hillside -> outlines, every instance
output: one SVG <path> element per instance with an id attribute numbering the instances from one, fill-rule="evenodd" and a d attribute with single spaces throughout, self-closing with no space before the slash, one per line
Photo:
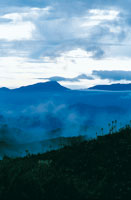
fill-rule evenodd
<path id="1" fill-rule="evenodd" d="M 62 92 L 70 90 L 60 85 L 58 82 L 54 81 L 47 81 L 49 82 L 45 82 L 37 83 L 32 85 L 24 86 L 14 89 L 10 89 L 3 87 L 4 88 L 0 88 L 0 92 L 7 92 L 12 91 L 13 93 L 16 92 L 23 92 L 21 93 L 28 92 L 34 92 L 32 93 L 41 92 Z"/>
<path id="2" fill-rule="evenodd" d="M 27 156 L 23 158 L 12 159 L 5 157 L 0 163 L 0 199 L 5 200 L 11 199 L 28 200 L 66 200 L 72 199 L 73 200 L 85 200 L 90 199 L 95 200 L 99 199 L 103 200 L 130 199 L 131 193 L 131 175 L 130 171 L 131 165 L 131 129 L 129 125 L 125 128 L 120 130 L 120 132 L 113 134 L 99 137 L 95 140 L 80 142 L 73 142 L 72 146 L 67 146 L 60 150 L 48 152 L 49 153 L 34 155 L 30 155 L 27 150 Z"/>
<path id="3" fill-rule="evenodd" d="M 112 84 L 110 85 L 97 85 L 93 87 L 87 88 L 89 89 L 98 90 L 102 90 L 117 91 L 127 91 L 131 90 L 131 84 Z"/>

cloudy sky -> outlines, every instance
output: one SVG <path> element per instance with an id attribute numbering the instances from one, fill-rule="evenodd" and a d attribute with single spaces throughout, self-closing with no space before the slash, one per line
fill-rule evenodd
<path id="1" fill-rule="evenodd" d="M 4 86 L 12 88 L 49 80 L 56 80 L 67 87 L 74 88 L 85 88 L 97 84 L 106 84 L 118 82 L 125 83 L 131 82 L 131 11 L 131 0 L 47 0 L 0 0 L 0 87 Z"/>

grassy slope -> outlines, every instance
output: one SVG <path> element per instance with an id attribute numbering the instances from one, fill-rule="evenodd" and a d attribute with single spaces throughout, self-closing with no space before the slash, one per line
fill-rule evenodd
<path id="1" fill-rule="evenodd" d="M 60 150 L 49 152 L 45 154 L 28 156 L 24 158 L 10 159 L 5 157 L 0 163 L 0 199 L 5 200 L 9 199 L 13 200 L 17 199 L 22 200 L 34 200 L 32 199 L 41 200 L 84 200 L 89 199 L 96 200 L 94 199 L 109 200 L 118 199 L 127 200 L 131 198 L 131 128 L 128 127 L 115 134 L 100 137 L 96 140 L 74 144 L 70 147 L 66 147 Z"/>

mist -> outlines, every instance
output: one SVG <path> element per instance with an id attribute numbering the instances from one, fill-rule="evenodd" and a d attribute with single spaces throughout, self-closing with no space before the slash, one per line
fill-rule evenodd
<path id="1" fill-rule="evenodd" d="M 71 137 L 82 136 L 86 136 L 87 139 L 94 138 L 96 137 L 96 133 L 101 136 L 101 128 L 103 128 L 104 135 L 105 134 L 109 133 L 109 122 L 111 125 L 112 121 L 117 120 L 117 130 L 129 122 L 131 118 L 130 112 L 131 110 L 130 99 L 131 97 L 130 92 L 116 92 L 88 91 L 77 91 L 69 90 L 62 92 L 37 92 L 35 91 L 31 93 L 23 92 L 23 89 L 22 92 L 11 92 L 1 93 L 0 105 L 0 155 L 21 156 L 25 155 L 25 150 L 27 150 L 31 153 L 39 153 L 44 152 L 50 150 L 50 146 L 52 146 L 52 149 L 60 148 L 60 138 L 65 138 L 63 144 L 67 145 L 67 141 L 66 138 Z M 58 141 L 53 144 L 52 140 Z"/>

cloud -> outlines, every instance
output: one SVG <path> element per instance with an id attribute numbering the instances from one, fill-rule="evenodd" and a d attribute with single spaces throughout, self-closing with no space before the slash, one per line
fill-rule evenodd
<path id="1" fill-rule="evenodd" d="M 56 81 L 60 81 L 67 82 L 65 81 L 70 82 L 79 82 L 81 80 L 91 80 L 95 79 L 91 76 L 84 74 L 80 74 L 82 75 L 79 75 L 73 78 L 68 78 L 57 76 L 46 78 L 38 78 L 39 80 L 43 80 Z"/>
<path id="2" fill-rule="evenodd" d="M 91 72 L 91 67 L 95 63 L 94 67 L 92 67 L 92 70 L 96 69 L 100 70 L 100 66 L 103 60 L 106 64 L 112 60 L 117 62 L 120 60 L 129 60 L 131 56 L 131 34 L 130 36 L 131 28 L 131 20 L 130 13 L 131 1 L 127 0 L 126 3 L 122 0 L 115 1 L 111 0 L 100 0 L 99 2 L 96 0 L 89 1 L 81 0 L 61 0 L 63 1 L 55 0 L 31 0 L 33 1 L 17 0 L 12 1 L 10 0 L 0 1 L 0 55 L 7 58 L 14 57 L 26 60 L 26 62 L 18 63 L 18 68 L 22 63 L 25 70 L 26 68 L 26 63 L 34 63 L 37 67 L 38 71 L 42 71 L 42 65 L 39 69 L 39 63 L 43 64 L 43 69 L 48 68 L 51 73 L 44 75 L 47 77 L 58 75 L 62 77 L 72 63 L 70 62 L 71 58 L 67 57 L 68 53 L 80 49 L 83 54 L 83 59 L 81 63 L 79 57 L 73 58 L 71 62 L 78 63 L 77 60 L 79 60 L 79 71 L 77 67 L 76 73 L 72 74 L 73 77 L 79 73 L 86 73 L 89 69 Z M 112 68 L 121 69 L 121 65 L 120 61 L 118 66 L 112 66 Z M 63 62 L 60 69 L 59 62 L 62 56 Z M 66 77 L 71 77 L 71 73 L 66 73 Z M 4 67 L 8 69 L 7 63 Z M 13 64 L 12 67 L 11 71 L 14 71 Z M 84 55 L 86 51 L 88 57 Z M 103 67 L 103 69 L 108 69 L 108 67 Z M 63 70 L 63 66 L 65 66 L 65 70 Z M 60 74 L 56 72 L 60 70 Z M 31 74 L 31 67 L 30 69 L 29 68 Z M 2 65 L 1 60 L 0 65 Z M 54 68 L 52 63 L 54 63 Z M 109 70 L 111 70 L 110 66 Z"/>
<path id="3" fill-rule="evenodd" d="M 112 71 L 98 71 L 94 70 L 92 74 L 101 78 L 102 79 L 109 79 L 111 81 L 117 81 L 124 80 L 131 81 L 131 71 L 114 70 Z"/>
<path id="4" fill-rule="evenodd" d="M 38 19 L 39 17 L 48 15 L 50 13 L 51 7 L 37 8 L 39 7 L 26 7 L 22 8 L 16 8 L 14 11 L 13 13 L 13 11 L 8 13 L 1 16 L 1 19 L 7 19 L 15 23 L 15 22 L 19 22 L 24 20 L 28 20 L 30 19 L 34 20 L 34 21 Z"/>
<path id="5" fill-rule="evenodd" d="M 4 39 L 5 40 L 9 41 L 16 40 L 28 40 L 32 38 L 32 32 L 35 28 L 33 24 L 29 22 L 22 22 L 18 24 L 4 24 L 0 25 L 0 40 Z"/>
<path id="6" fill-rule="evenodd" d="M 101 14 L 99 10 L 93 11 L 95 10 L 88 10 L 80 16 L 75 15 L 71 17 L 62 13 L 57 13 L 57 10 L 54 9 L 50 14 L 51 18 L 45 20 L 39 21 L 39 22 L 36 26 L 41 38 L 42 40 L 43 38 L 43 45 L 41 49 L 43 48 L 43 53 L 41 50 L 41 53 L 45 56 L 59 56 L 61 53 L 75 49 L 80 48 L 87 51 L 88 52 L 92 52 L 92 57 L 97 59 L 103 57 L 105 49 L 105 37 L 107 37 L 109 41 L 112 40 L 113 42 L 117 42 L 117 39 L 114 40 L 114 34 L 112 26 L 114 27 L 114 20 L 117 20 L 117 14 L 119 13 L 113 10 L 106 10 L 108 11 L 101 10 Z M 116 15 L 111 13 L 117 13 Z M 120 33 L 116 33 L 117 36 Z M 51 16 L 54 16 L 53 19 Z"/>
<path id="7" fill-rule="evenodd" d="M 34 57 L 38 59 L 38 60 L 42 57 L 57 57 L 61 55 L 61 53 L 79 48 L 87 51 L 88 52 L 92 52 L 92 58 L 101 59 L 105 54 L 107 46 L 110 46 L 110 44 L 107 45 L 107 39 L 113 43 L 117 43 L 123 29 L 119 28 L 120 18 L 119 11 L 116 9 L 104 9 L 92 9 L 88 8 L 84 9 L 83 5 L 83 1 L 77 2 L 76 5 L 81 7 L 77 10 L 73 10 L 70 15 L 70 9 L 69 5 L 75 4 L 73 0 L 71 3 L 67 2 L 64 10 L 63 5 L 65 6 L 65 0 L 62 4 L 58 1 L 54 2 L 50 0 L 48 6 L 44 7 L 27 7 L 12 9 L 12 11 L 8 12 L 1 16 L 1 19 L 6 20 L 11 20 L 4 23 L 0 24 L 2 32 L 1 31 L 0 39 L 4 39 L 10 41 L 12 40 L 28 40 L 33 48 L 28 49 L 28 56 L 32 58 Z M 19 44 L 19 49 L 23 49 L 23 45 Z M 28 44 L 25 42 L 25 49 L 28 48 Z M 106 45 L 104 44 L 106 39 Z"/>
<path id="8" fill-rule="evenodd" d="M 2 23 L 0 23 L 0 40 L 14 41 L 15 40 L 34 40 L 33 34 L 35 31 L 35 27 L 36 29 L 35 23 L 32 21 L 35 21 L 40 18 L 39 17 L 48 15 L 48 13 L 50 9 L 49 7 L 45 7 L 45 8 L 24 8 L 19 9 L 15 12 L 5 14 L 1 16 L 0 15 L 0 19 Z"/>

